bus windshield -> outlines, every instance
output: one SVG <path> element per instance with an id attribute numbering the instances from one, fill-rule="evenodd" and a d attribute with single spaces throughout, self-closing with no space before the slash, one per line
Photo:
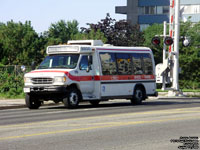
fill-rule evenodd
<path id="1" fill-rule="evenodd" d="M 52 69 L 56 68 L 61 69 L 74 69 L 77 65 L 79 57 L 79 54 L 67 54 L 65 55 L 55 55 L 47 56 L 44 60 L 39 66 L 38 69 Z"/>

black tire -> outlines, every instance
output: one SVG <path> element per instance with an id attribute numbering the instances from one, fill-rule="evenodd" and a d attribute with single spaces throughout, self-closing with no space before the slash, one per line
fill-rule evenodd
<path id="1" fill-rule="evenodd" d="M 143 88 L 140 86 L 139 86 L 135 88 L 133 98 L 131 99 L 131 103 L 135 105 L 139 105 L 143 103 L 141 102 L 145 99 L 146 95 L 145 97 L 145 92 Z"/>
<path id="2" fill-rule="evenodd" d="M 35 98 L 30 94 L 26 94 L 25 99 L 26 106 L 30 109 L 37 109 L 41 106 L 41 102 L 37 99 Z"/>
<path id="3" fill-rule="evenodd" d="M 98 106 L 100 102 L 100 100 L 91 100 L 93 101 L 89 101 L 91 105 L 96 106 Z"/>
<path id="4" fill-rule="evenodd" d="M 63 102 L 66 108 L 70 108 L 70 109 L 74 108 L 78 108 L 77 107 L 81 98 L 80 93 L 77 89 L 73 88 L 71 90 L 70 88 L 67 94 L 63 99 Z"/>

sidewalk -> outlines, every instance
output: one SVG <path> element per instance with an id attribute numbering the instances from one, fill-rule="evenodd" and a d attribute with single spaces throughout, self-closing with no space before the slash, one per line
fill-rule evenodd
<path id="1" fill-rule="evenodd" d="M 0 110 L 7 109 L 21 108 L 25 108 L 26 107 L 25 103 L 25 99 L 0 99 Z M 59 105 L 57 104 L 56 104 L 52 101 L 45 101 L 43 105 Z"/>
<path id="2" fill-rule="evenodd" d="M 200 92 L 183 92 L 184 97 L 200 97 Z M 168 92 L 159 92 L 158 95 L 158 97 L 162 98 L 160 97 L 171 98 L 169 97 L 168 96 Z M 182 98 L 181 95 L 180 98 Z M 176 98 L 177 98 L 177 97 L 176 96 Z"/>
<path id="3" fill-rule="evenodd" d="M 17 108 L 21 108 L 25 107 L 25 103 L 24 99 L 0 99 L 0 110 L 5 109 Z"/>
<path id="4" fill-rule="evenodd" d="M 0 99 L 0 110 L 7 109 L 21 108 L 25 108 L 26 107 L 25 104 L 25 99 Z M 159 92 L 158 97 L 149 97 L 149 99 L 147 100 L 155 99 L 153 100 L 158 99 L 186 99 L 184 98 L 191 99 L 198 99 L 198 95 L 200 100 L 200 94 L 198 91 L 197 93 L 191 92 L 185 92 L 182 94 L 189 96 L 187 97 L 169 97 L 167 96 L 167 92 Z M 56 104 L 52 101 L 45 101 L 43 105 L 58 105 L 60 104 Z M 196 97 L 191 97 L 191 96 L 195 96 Z"/>

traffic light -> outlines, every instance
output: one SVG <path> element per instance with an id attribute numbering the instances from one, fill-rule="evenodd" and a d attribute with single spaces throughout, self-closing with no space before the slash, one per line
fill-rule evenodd
<path id="1" fill-rule="evenodd" d="M 169 46 L 173 44 L 173 39 L 170 37 L 165 37 L 164 41 L 165 45 Z"/>
<path id="2" fill-rule="evenodd" d="M 173 38 L 168 36 L 164 38 L 164 44 L 168 46 L 172 45 L 173 43 Z M 154 36 L 156 37 L 153 37 L 151 42 L 152 42 L 153 45 L 158 46 L 160 43 L 160 38 L 158 36 Z"/>
<path id="3" fill-rule="evenodd" d="M 153 45 L 158 46 L 160 43 L 160 38 L 158 37 L 153 37 L 151 42 L 152 42 Z"/>

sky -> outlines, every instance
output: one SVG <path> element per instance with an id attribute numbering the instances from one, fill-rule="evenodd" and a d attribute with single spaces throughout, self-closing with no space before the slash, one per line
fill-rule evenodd
<path id="1" fill-rule="evenodd" d="M 117 20 L 126 19 L 126 15 L 119 14 L 115 14 L 115 6 L 126 6 L 127 0 L 0 0 L 0 22 L 5 23 L 12 20 L 15 22 L 20 22 L 24 23 L 26 21 L 31 21 L 31 24 L 36 32 L 40 33 L 48 30 L 51 24 L 51 23 L 55 23 L 62 19 L 66 21 L 71 21 L 75 19 L 79 22 L 79 27 L 88 27 L 85 23 L 96 23 L 102 19 L 106 18 L 106 13 L 109 13 L 112 18 Z"/>

